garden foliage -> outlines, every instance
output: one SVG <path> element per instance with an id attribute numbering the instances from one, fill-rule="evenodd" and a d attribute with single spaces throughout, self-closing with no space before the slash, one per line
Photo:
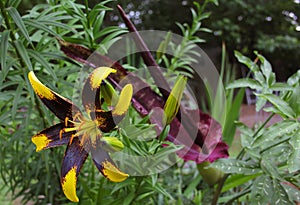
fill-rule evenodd
<path id="1" fill-rule="evenodd" d="M 253 61 L 236 51 L 237 60 L 247 66 L 253 77 L 234 81 L 225 74 L 220 77 L 218 91 L 214 97 L 207 83 L 208 107 L 211 115 L 216 118 L 220 125 L 208 115 L 199 113 L 206 120 L 215 124 L 219 131 L 222 125 L 224 140 L 230 146 L 233 141 L 237 126 L 241 133 L 242 149 L 239 155 L 217 160 L 209 165 L 207 161 L 197 167 L 195 160 L 186 161 L 174 155 L 176 163 L 166 171 L 146 176 L 133 176 L 120 183 L 112 183 L 100 175 L 89 159 L 83 168 L 78 183 L 78 196 L 81 204 L 212 204 L 242 201 L 252 204 L 292 204 L 300 201 L 299 181 L 300 159 L 300 125 L 299 121 L 300 107 L 298 98 L 300 91 L 299 87 L 300 75 L 299 71 L 289 78 L 286 84 L 277 82 L 270 63 L 256 51 L 257 60 Z M 35 95 L 30 85 L 27 75 L 29 71 L 34 71 L 41 81 L 54 91 L 72 100 L 74 86 L 83 63 L 89 63 L 83 55 L 71 56 L 67 54 L 83 54 L 97 50 L 99 56 L 104 56 L 112 45 L 119 40 L 119 36 L 129 31 L 117 26 L 106 26 L 104 20 L 107 12 L 111 10 L 107 5 L 110 1 L 104 1 L 90 8 L 87 0 L 84 5 L 71 1 L 61 1 L 49 0 L 47 4 L 37 5 L 23 15 L 18 12 L 19 0 L 0 0 L 0 57 L 1 61 L 0 88 L 0 130 L 1 134 L 0 149 L 1 158 L 0 171 L 2 181 L 14 198 L 21 196 L 24 203 L 32 201 L 36 204 L 68 204 L 60 185 L 60 177 L 61 164 L 64 148 L 51 149 L 37 153 L 31 139 L 37 132 L 58 122 Z M 142 101 L 148 115 L 142 115 L 134 109 L 137 104 L 133 104 L 122 122 L 122 127 L 106 135 L 119 136 L 126 152 L 141 156 L 155 154 L 150 164 L 159 163 L 181 149 L 182 145 L 172 143 L 172 127 L 162 127 L 161 135 L 157 137 L 155 128 L 149 121 L 150 110 L 147 103 Z M 208 0 L 202 5 L 195 3 L 195 8 L 191 10 L 192 16 L 192 24 L 177 24 L 184 38 L 180 46 L 175 47 L 171 40 L 171 33 L 166 36 L 156 54 L 156 62 L 168 68 L 165 76 L 174 73 L 192 78 L 194 72 L 188 64 L 196 61 L 190 55 L 198 55 L 192 52 L 194 44 L 204 42 L 196 34 L 210 30 L 201 27 L 201 22 L 211 14 L 204 12 L 206 4 L 217 1 Z M 257 90 L 257 110 L 263 109 L 271 114 L 267 121 L 252 129 L 241 123 L 236 122 L 245 86 Z M 140 66 L 146 67 L 145 59 L 136 54 L 127 57 L 124 69 L 120 63 L 118 68 L 126 73 Z M 145 173 L 145 164 L 139 162 L 120 162 L 120 166 L 130 167 L 137 173 Z M 119 92 L 109 84 L 103 90 L 104 106 L 110 106 L 109 98 Z M 218 105 L 222 91 L 222 81 L 227 83 L 226 98 L 229 102 L 221 113 Z M 218 180 L 208 184 L 206 177 L 205 168 L 218 175 Z M 266 128 L 267 122 L 276 114 L 282 116 L 282 121 Z M 147 93 L 158 99 L 164 99 L 155 88 Z M 163 54 L 167 48 L 172 49 L 176 55 L 172 57 Z M 219 142 L 224 152 L 223 158 L 227 156 L 227 147 L 224 142 Z M 234 99 L 234 88 L 242 88 Z M 174 118 L 174 113 L 171 113 L 168 123 Z M 165 104 L 158 100 L 162 108 Z M 225 51 L 222 64 L 225 64 Z"/>

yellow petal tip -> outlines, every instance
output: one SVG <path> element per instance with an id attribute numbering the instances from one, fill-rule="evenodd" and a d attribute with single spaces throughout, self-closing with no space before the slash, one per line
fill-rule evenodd
<path id="1" fill-rule="evenodd" d="M 125 180 L 129 177 L 129 175 L 119 170 L 115 165 L 108 161 L 104 161 L 102 165 L 103 165 L 103 169 L 102 171 L 105 177 L 109 179 L 110 181 L 115 182 L 121 182 Z"/>
<path id="2" fill-rule="evenodd" d="M 108 67 L 99 67 L 95 69 L 92 73 L 90 77 L 90 84 L 93 89 L 98 88 L 100 85 L 102 81 L 103 80 L 107 78 L 109 74 L 114 73 L 116 73 L 116 70 Z"/>
<path id="3" fill-rule="evenodd" d="M 77 167 L 75 165 L 63 178 L 61 184 L 62 182 L 62 188 L 65 195 L 70 201 L 75 202 L 79 202 L 79 200 L 76 194 L 76 184 L 77 180 L 76 171 Z"/>
<path id="4" fill-rule="evenodd" d="M 123 115 L 127 111 L 130 104 L 133 93 L 133 86 L 131 84 L 127 84 L 122 90 L 120 94 L 119 100 L 112 113 L 114 115 Z"/>
<path id="5" fill-rule="evenodd" d="M 45 98 L 49 100 L 55 100 L 55 94 L 47 87 L 41 83 L 35 75 L 33 71 L 31 71 L 28 73 L 28 77 L 33 89 L 37 95 L 41 98 Z"/>
<path id="6" fill-rule="evenodd" d="M 32 141 L 36 146 L 36 152 L 38 152 L 46 148 L 47 146 L 51 141 L 50 138 L 49 140 L 45 134 L 38 134 L 32 137 Z"/>

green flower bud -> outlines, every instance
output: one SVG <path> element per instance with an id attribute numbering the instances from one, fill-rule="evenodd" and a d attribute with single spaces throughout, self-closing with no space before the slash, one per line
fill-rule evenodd
<path id="1" fill-rule="evenodd" d="M 212 186 L 219 182 L 220 180 L 224 175 L 224 173 L 220 170 L 212 167 L 208 167 L 210 166 L 210 162 L 206 161 L 197 165 L 197 167 L 204 181 L 210 186 Z"/>
<path id="2" fill-rule="evenodd" d="M 165 114 L 163 118 L 163 121 L 166 125 L 171 123 L 171 122 L 175 117 L 176 116 L 180 106 L 180 102 L 187 82 L 187 78 L 183 76 L 179 76 L 176 80 L 175 84 L 168 98 L 164 107 L 164 110 Z"/>
<path id="3" fill-rule="evenodd" d="M 116 92 L 113 87 L 109 84 L 105 84 L 100 87 L 101 91 L 101 93 L 105 101 L 108 105 L 112 105 L 111 104 L 114 100 L 118 99 Z"/>
<path id="4" fill-rule="evenodd" d="M 105 150 L 109 152 L 115 152 L 120 151 L 124 148 L 124 144 L 116 137 L 102 137 L 101 140 L 103 143 L 103 145 L 102 145 Z"/>

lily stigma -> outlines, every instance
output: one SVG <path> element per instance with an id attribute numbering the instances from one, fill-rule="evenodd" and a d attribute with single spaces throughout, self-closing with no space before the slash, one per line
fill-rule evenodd
<path id="1" fill-rule="evenodd" d="M 88 77 L 84 85 L 82 93 L 82 103 L 85 109 L 86 113 L 82 113 L 79 108 L 70 101 L 56 93 L 41 83 L 32 71 L 28 74 L 29 80 L 35 92 L 40 99 L 62 122 L 45 129 L 32 137 L 32 141 L 36 146 L 37 153 L 42 150 L 63 145 L 67 145 L 62 164 L 60 181 L 64 193 L 67 198 L 74 202 L 78 202 L 79 200 L 76 194 L 76 190 L 77 178 L 80 172 L 82 166 L 90 153 L 93 161 L 98 170 L 109 180 L 115 182 L 120 182 L 125 180 L 129 176 L 118 168 L 110 157 L 109 152 L 120 151 L 124 146 L 122 142 L 116 137 L 103 137 L 102 133 L 111 132 L 123 118 L 127 111 L 131 101 L 133 89 L 131 84 L 125 85 L 121 91 L 118 101 L 114 109 L 109 111 L 101 109 L 100 92 L 100 86 L 106 82 L 104 81 L 109 75 L 117 70 L 107 67 L 98 67 Z"/>

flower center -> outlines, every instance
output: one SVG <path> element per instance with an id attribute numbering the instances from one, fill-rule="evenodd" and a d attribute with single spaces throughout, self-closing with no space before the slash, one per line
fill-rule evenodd
<path id="1" fill-rule="evenodd" d="M 74 137 L 80 137 L 80 140 L 82 144 L 86 144 L 89 140 L 92 144 L 95 144 L 98 136 L 99 139 L 101 136 L 101 132 L 98 127 L 98 122 L 97 120 L 93 120 L 88 117 L 80 116 L 76 116 L 75 114 L 74 119 L 74 121 L 72 121 L 67 118 L 65 120 L 65 126 L 67 127 L 62 130 L 61 129 L 60 138 L 62 134 L 62 133 L 76 131 L 72 136 L 69 143 L 71 144 Z M 72 123 L 72 127 L 68 127 L 71 126 L 68 124 Z"/>

